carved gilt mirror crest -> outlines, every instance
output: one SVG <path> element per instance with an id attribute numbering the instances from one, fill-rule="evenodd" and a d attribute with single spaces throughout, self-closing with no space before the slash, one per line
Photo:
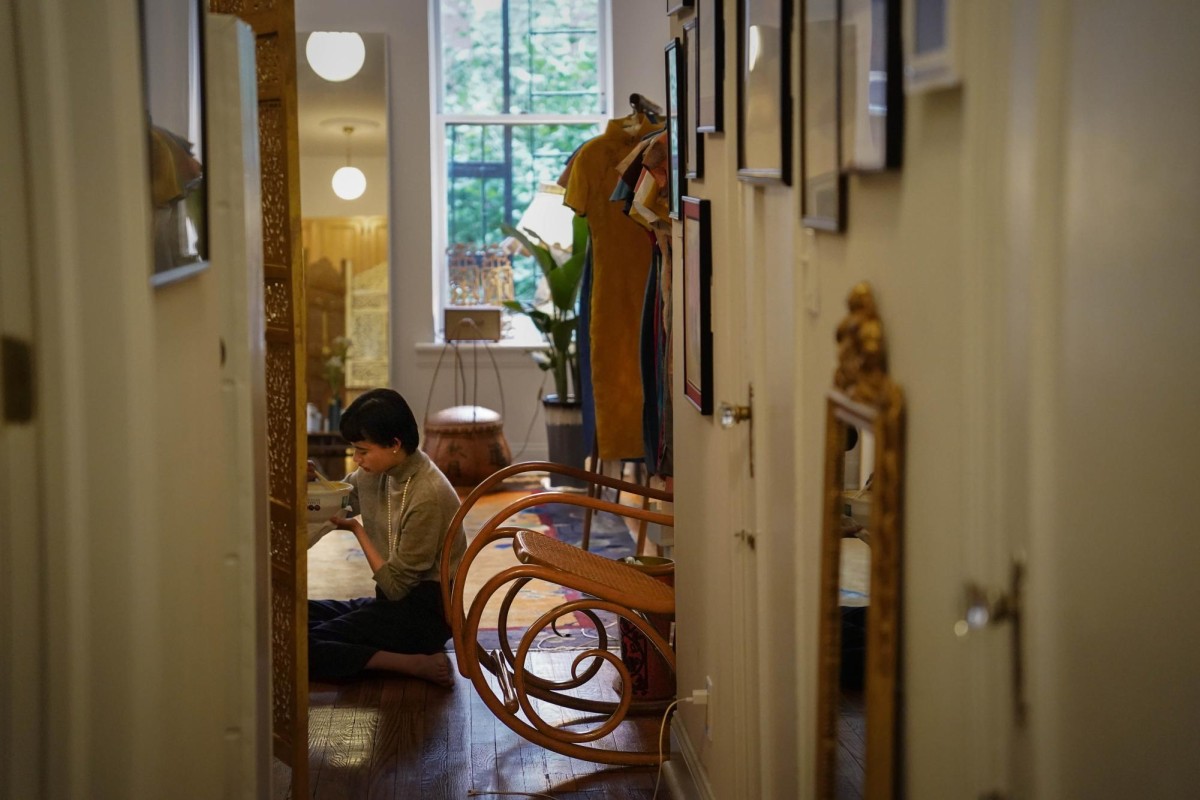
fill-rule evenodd
<path id="1" fill-rule="evenodd" d="M 827 402 L 820 583 L 820 660 L 818 674 L 818 715 L 817 796 L 821 798 L 895 798 L 898 755 L 897 669 L 899 653 L 899 619 L 904 417 L 903 393 L 888 377 L 884 334 L 871 287 L 865 282 L 854 286 L 847 299 L 848 313 L 837 328 L 838 363 Z"/>

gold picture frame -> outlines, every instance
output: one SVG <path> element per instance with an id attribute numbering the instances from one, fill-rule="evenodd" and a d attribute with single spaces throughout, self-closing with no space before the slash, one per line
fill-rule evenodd
<path id="1" fill-rule="evenodd" d="M 888 378 L 884 337 L 871 286 L 861 282 L 849 292 L 848 313 L 837 329 L 838 365 L 827 402 L 820 579 L 819 662 L 818 667 L 816 797 L 824 799 L 853 795 L 878 800 L 895 798 L 899 759 L 899 719 L 898 686 L 904 439 L 904 400 L 902 390 Z M 848 469 L 848 454 L 860 450 L 859 469 Z M 852 641 L 861 631 L 862 641 Z"/>

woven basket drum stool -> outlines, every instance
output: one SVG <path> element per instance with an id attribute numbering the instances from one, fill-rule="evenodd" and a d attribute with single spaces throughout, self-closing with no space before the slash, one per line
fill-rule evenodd
<path id="1" fill-rule="evenodd" d="M 472 488 L 498 470 L 510 465 L 512 461 L 511 451 L 504 435 L 501 415 L 485 407 L 464 405 L 443 409 L 425 419 L 425 452 L 443 472 L 453 486 Z"/>

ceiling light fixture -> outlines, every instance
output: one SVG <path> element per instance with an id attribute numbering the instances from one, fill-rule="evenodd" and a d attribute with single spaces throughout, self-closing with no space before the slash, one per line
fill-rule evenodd
<path id="1" fill-rule="evenodd" d="M 350 165 L 350 136 L 354 130 L 354 126 L 345 126 L 343 130 L 347 137 L 346 154 L 347 165 L 338 169 L 334 174 L 331 182 L 334 193 L 343 200 L 353 200 L 359 198 L 365 191 L 367 181 L 363 172 L 356 167 Z"/>
<path id="2" fill-rule="evenodd" d="M 365 61 L 365 44 L 359 33 L 347 32 L 315 32 L 310 34 L 306 42 L 305 53 L 309 64 L 317 75 L 328 81 L 337 82 L 348 80 L 360 71 Z"/>

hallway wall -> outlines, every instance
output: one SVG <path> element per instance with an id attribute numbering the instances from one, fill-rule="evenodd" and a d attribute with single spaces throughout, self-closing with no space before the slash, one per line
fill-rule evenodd
<path id="1" fill-rule="evenodd" d="M 1026 0 L 956 4 L 962 86 L 906 98 L 904 165 L 894 172 L 850 176 L 846 233 L 810 232 L 800 224 L 797 188 L 751 186 L 736 180 L 736 0 L 726 0 L 725 134 L 705 137 L 705 175 L 688 192 L 713 200 L 716 400 L 745 402 L 747 383 L 754 383 L 754 479 L 748 477 L 750 437 L 743 426 L 725 432 L 682 400 L 681 377 L 676 375 L 678 638 L 681 694 L 715 684 L 711 707 L 680 706 L 681 730 L 701 765 L 703 797 L 812 797 L 814 779 L 818 572 L 825 402 L 835 363 L 834 335 L 851 285 L 866 278 L 873 286 L 887 338 L 890 374 L 906 392 L 908 415 L 903 547 L 901 771 L 904 797 L 975 797 L 994 791 L 1029 797 L 1126 797 L 1151 779 L 1155 796 L 1172 796 L 1197 778 L 1184 742 L 1195 742 L 1195 684 L 1181 672 L 1200 668 L 1191 619 L 1170 625 L 1192 582 L 1196 541 L 1173 525 L 1150 545 L 1136 545 L 1138 518 L 1183 520 L 1193 515 L 1176 481 L 1191 473 L 1195 426 L 1178 428 L 1195 396 L 1200 329 L 1178 301 L 1195 297 L 1195 212 L 1200 183 L 1193 150 L 1195 53 L 1183 43 L 1196 24 L 1194 6 Z M 958 640 L 952 632 L 968 579 L 998 591 L 1007 586 L 1011 558 L 1028 553 L 1032 572 L 1024 654 L 1031 723 L 1020 726 L 1013 712 L 1012 642 L 1007 625 Z M 746 658 L 746 612 L 757 605 L 757 652 Z M 1171 731 L 1152 747 L 1143 740 L 1148 725 Z M 1128 206 L 1131 184 L 1155 196 Z M 753 552 L 735 534 L 746 527 L 757 535 Z M 757 753 L 741 739 L 758 731 Z M 799 21 L 793 27 L 793 54 L 800 47 Z"/>

